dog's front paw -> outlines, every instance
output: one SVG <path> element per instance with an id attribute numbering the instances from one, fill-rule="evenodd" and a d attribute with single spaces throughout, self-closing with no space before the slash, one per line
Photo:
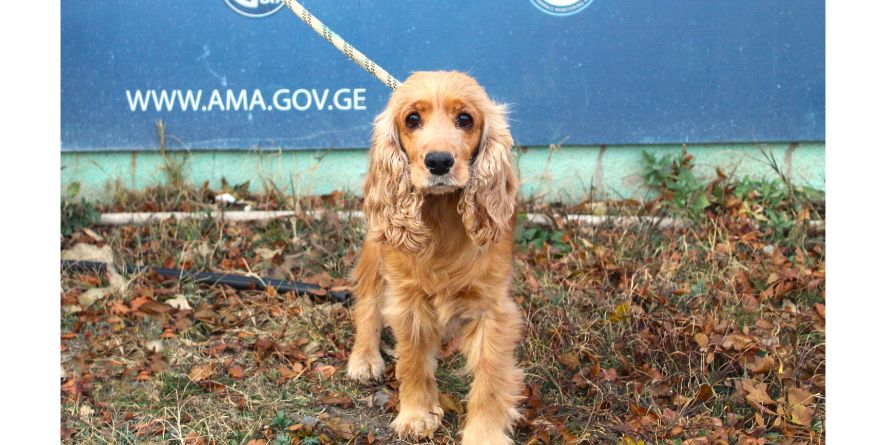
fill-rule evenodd
<path id="1" fill-rule="evenodd" d="M 402 407 L 400 412 L 391 424 L 391 426 L 400 438 L 430 438 L 436 430 L 441 424 L 443 416 L 443 410 L 438 405 L 428 410 L 403 410 Z"/>
<path id="2" fill-rule="evenodd" d="M 347 376 L 353 380 L 363 383 L 367 383 L 372 380 L 383 380 L 385 369 L 384 361 L 379 351 L 367 353 L 361 353 L 354 351 L 350 355 L 347 367 Z"/>
<path id="3" fill-rule="evenodd" d="M 495 428 L 488 425 L 467 424 L 462 434 L 462 440 L 461 445 L 514 445 L 513 440 L 503 431 L 499 428 Z"/>

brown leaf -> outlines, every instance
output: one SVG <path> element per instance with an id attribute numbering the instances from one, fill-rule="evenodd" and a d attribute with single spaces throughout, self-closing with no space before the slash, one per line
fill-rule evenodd
<path id="1" fill-rule="evenodd" d="M 315 368 L 315 370 L 322 379 L 329 379 L 333 376 L 336 371 L 336 367 L 329 365 L 320 365 Z"/>
<path id="2" fill-rule="evenodd" d="M 340 437 L 346 440 L 352 440 L 355 436 L 354 432 L 355 428 L 354 424 L 343 420 L 339 418 L 332 418 L 325 422 L 327 427 Z"/>
<path id="3" fill-rule="evenodd" d="M 776 363 L 775 359 L 769 355 L 762 356 L 764 357 L 755 356 L 753 360 L 748 360 L 745 364 L 748 370 L 755 374 L 766 373 L 770 371 L 775 367 Z"/>
<path id="4" fill-rule="evenodd" d="M 64 441 L 70 441 L 73 436 L 77 431 L 76 429 L 72 428 L 67 428 L 63 426 L 61 428 L 61 439 Z"/>
<path id="5" fill-rule="evenodd" d="M 722 349 L 729 349 L 731 348 L 740 351 L 746 349 L 754 343 L 754 340 L 750 337 L 743 335 L 730 334 L 725 336 L 722 343 Z"/>
<path id="6" fill-rule="evenodd" d="M 189 375 L 190 379 L 195 382 L 200 382 L 206 380 L 214 374 L 216 365 L 214 361 L 207 364 L 200 366 L 195 366 L 191 371 Z"/>
<path id="7" fill-rule="evenodd" d="M 212 324 L 215 323 L 219 316 L 216 312 L 212 310 L 211 306 L 207 304 L 204 304 L 195 312 L 194 317 L 195 319 L 203 322 Z"/>
<path id="8" fill-rule="evenodd" d="M 533 273 L 527 272 L 525 275 L 525 283 L 529 289 L 533 293 L 538 293 L 539 289 L 540 289 L 540 285 L 538 280 Z"/>
<path id="9" fill-rule="evenodd" d="M 806 426 L 811 425 L 814 412 L 813 404 L 815 400 L 813 395 L 807 391 L 799 388 L 789 388 L 787 398 L 790 409 L 791 417 L 790 421 L 795 424 Z"/>
<path id="10" fill-rule="evenodd" d="M 757 311 L 760 307 L 759 303 L 752 295 L 744 294 L 741 301 L 742 307 L 745 312 L 752 312 Z"/>
<path id="11" fill-rule="evenodd" d="M 140 306 L 138 310 L 145 313 L 149 315 L 160 315 L 171 311 L 172 307 L 153 301 L 147 301 Z"/>
<path id="12" fill-rule="evenodd" d="M 132 311 L 136 311 L 140 309 L 141 306 L 149 302 L 153 301 L 149 296 L 143 295 L 137 296 L 139 297 L 133 298 L 130 302 L 130 307 Z"/>
<path id="13" fill-rule="evenodd" d="M 323 404 L 330 405 L 339 406 L 343 408 L 348 408 L 353 405 L 353 401 L 349 397 L 339 394 L 329 394 L 320 399 Z"/>
<path id="14" fill-rule="evenodd" d="M 329 273 L 324 271 L 324 272 L 317 274 L 311 276 L 304 279 L 303 282 L 310 284 L 314 284 L 319 286 L 323 288 L 328 288 L 332 286 L 334 280 Z"/>
<path id="15" fill-rule="evenodd" d="M 774 405 L 777 403 L 767 394 L 767 384 L 750 379 L 746 379 L 741 382 L 742 389 L 745 391 L 747 401 L 759 408 L 765 409 L 765 405 Z M 767 412 L 771 412 L 769 409 Z"/>
<path id="16" fill-rule="evenodd" d="M 228 369 L 228 373 L 230 377 L 236 379 L 240 379 L 244 376 L 244 372 L 243 368 L 239 365 L 233 365 Z"/>
<path id="17" fill-rule="evenodd" d="M 811 425 L 814 412 L 813 408 L 801 405 L 791 406 L 791 417 L 790 421 L 795 424 L 803 426 L 807 426 Z"/>
<path id="18" fill-rule="evenodd" d="M 165 425 L 162 419 L 154 419 L 147 422 L 141 423 L 134 426 L 134 431 L 137 436 L 146 436 L 155 435 L 165 431 Z"/>
<path id="19" fill-rule="evenodd" d="M 310 287 L 306 289 L 306 290 L 308 294 L 316 296 L 320 296 L 320 297 L 328 295 L 327 291 L 321 288 L 310 288 Z"/>
<path id="20" fill-rule="evenodd" d="M 279 368 L 280 378 L 278 379 L 278 383 L 283 383 L 288 380 L 299 377 L 303 374 L 305 368 L 301 363 L 297 362 L 290 366 L 280 366 Z"/>
<path id="21" fill-rule="evenodd" d="M 130 310 L 126 303 L 120 300 L 112 300 L 109 305 L 109 313 L 116 315 L 124 315 L 130 312 Z"/>
<path id="22" fill-rule="evenodd" d="M 438 394 L 438 399 L 441 406 L 445 411 L 460 415 L 464 414 L 464 408 L 460 401 L 456 399 L 452 394 L 442 392 Z"/>
<path id="23" fill-rule="evenodd" d="M 790 388 L 788 391 L 788 402 L 792 405 L 802 404 L 803 405 L 809 405 L 814 403 L 814 395 L 807 391 L 800 388 Z"/>
<path id="24" fill-rule="evenodd" d="M 580 361 L 579 357 L 577 353 L 561 353 L 558 358 L 560 362 L 564 365 L 570 370 L 575 371 L 580 366 Z"/>
<path id="25" fill-rule="evenodd" d="M 693 403 L 705 402 L 713 398 L 715 394 L 712 387 L 709 384 L 705 383 L 700 385 L 698 391 L 693 399 Z"/>
<path id="26" fill-rule="evenodd" d="M 700 347 L 704 347 L 709 343 L 709 339 L 708 336 L 703 333 L 699 332 L 694 335 L 694 339 L 696 342 Z"/>
<path id="27" fill-rule="evenodd" d="M 198 435 L 197 433 L 193 431 L 189 433 L 184 437 L 184 445 L 206 445 L 206 438 Z"/>
<path id="28" fill-rule="evenodd" d="M 662 397 L 670 395 L 671 391 L 671 386 L 664 382 L 659 382 L 650 387 L 650 393 L 654 396 Z"/>

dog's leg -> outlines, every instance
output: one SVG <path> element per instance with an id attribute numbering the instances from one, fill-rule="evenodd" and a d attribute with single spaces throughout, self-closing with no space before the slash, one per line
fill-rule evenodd
<path id="1" fill-rule="evenodd" d="M 502 296 L 495 304 L 480 313 L 476 319 L 468 323 L 462 331 L 463 339 L 462 351 L 466 360 L 466 371 L 473 373 L 474 377 L 468 397 L 467 410 L 467 418 L 463 431 L 462 445 L 509 445 L 514 443 L 507 434 L 512 431 L 513 422 L 521 416 L 515 407 L 521 398 L 523 371 L 516 365 L 515 350 L 521 336 L 522 321 L 520 309 L 510 298 Z"/>
<path id="2" fill-rule="evenodd" d="M 379 350 L 381 333 L 383 326 L 381 310 L 384 288 L 383 278 L 381 274 L 381 259 L 378 246 L 375 242 L 367 241 L 363 246 L 358 262 L 352 274 L 352 279 L 355 283 L 354 294 L 356 301 L 352 311 L 356 331 L 354 344 L 348 362 L 347 373 L 350 378 L 364 383 L 373 380 L 383 379 L 385 369 L 384 362 Z"/>
<path id="3" fill-rule="evenodd" d="M 416 288 L 392 289 L 391 304 L 385 308 L 385 312 L 396 338 L 398 359 L 396 369 L 396 375 L 399 382 L 399 412 L 391 425 L 400 437 L 412 437 L 416 438 L 431 437 L 442 421 L 443 412 L 439 404 L 435 373 L 441 342 L 440 332 L 435 315 L 424 292 Z"/>

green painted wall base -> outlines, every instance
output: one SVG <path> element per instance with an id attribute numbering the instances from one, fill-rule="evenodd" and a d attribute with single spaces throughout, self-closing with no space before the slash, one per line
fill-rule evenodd
<path id="1" fill-rule="evenodd" d="M 642 152 L 649 151 L 658 154 L 679 153 L 681 145 L 638 146 L 581 146 L 552 149 L 545 147 L 531 147 L 517 152 L 522 197 L 574 203 L 585 199 L 628 198 L 643 200 L 651 196 L 643 185 L 642 170 L 643 165 Z M 360 194 L 367 167 L 366 150 L 326 150 L 322 151 L 199 151 L 188 154 L 185 172 L 188 181 L 198 185 L 208 180 L 211 187 L 219 187 L 223 176 L 229 183 L 237 184 L 249 181 L 254 192 L 272 183 L 285 192 L 300 195 L 323 194 L 338 190 Z M 694 145 L 686 147 L 696 160 L 695 174 L 703 178 L 714 178 L 716 165 L 738 177 L 776 178 L 776 174 L 764 159 L 760 149 L 770 152 L 796 184 L 825 190 L 825 143 L 800 143 L 796 144 L 744 144 Z M 165 177 L 162 170 L 163 160 L 158 152 L 68 152 L 61 155 L 61 183 L 63 188 L 74 181 L 81 182 L 81 193 L 88 199 L 101 201 L 109 198 L 115 185 L 135 190 L 162 183 Z"/>

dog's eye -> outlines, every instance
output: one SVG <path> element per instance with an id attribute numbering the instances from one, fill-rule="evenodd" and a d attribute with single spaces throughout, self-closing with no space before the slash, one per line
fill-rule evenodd
<path id="1" fill-rule="evenodd" d="M 414 128 L 418 127 L 422 124 L 420 115 L 416 111 L 408 114 L 405 120 L 406 127 Z"/>
<path id="2" fill-rule="evenodd" d="M 456 117 L 456 126 L 460 128 L 468 128 L 472 127 L 474 123 L 473 118 L 469 114 L 465 113 L 459 113 Z"/>

